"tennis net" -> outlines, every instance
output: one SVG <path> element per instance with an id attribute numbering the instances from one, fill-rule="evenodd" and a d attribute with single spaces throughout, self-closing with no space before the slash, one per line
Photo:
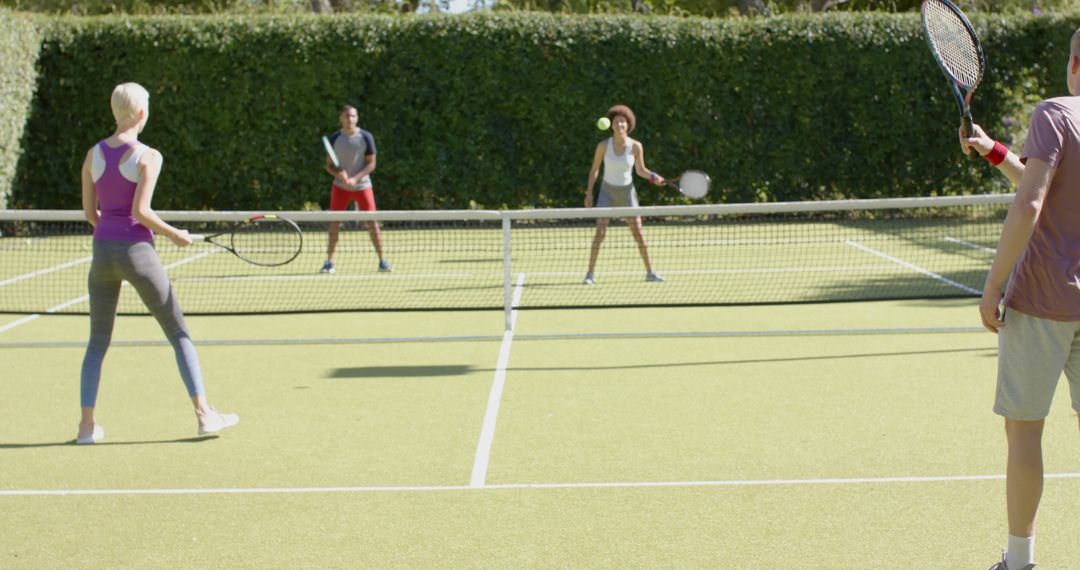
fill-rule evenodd
<path id="1" fill-rule="evenodd" d="M 291 263 L 270 269 L 247 264 L 219 247 L 201 243 L 182 249 L 159 237 L 155 245 L 187 314 L 230 314 L 386 310 L 511 309 L 581 307 L 770 304 L 977 296 L 980 291 L 1012 194 L 958 197 L 593 209 L 560 209 L 504 211 L 274 212 L 297 223 L 304 232 L 302 253 Z M 0 210 L 0 313 L 87 313 L 86 281 L 92 249 L 91 229 L 79 211 Z M 157 212 L 175 226 L 206 234 L 221 231 L 259 212 Z M 642 250 L 625 220 L 641 216 L 649 260 L 663 282 L 647 282 Z M 599 251 L 593 285 L 583 284 L 599 218 L 611 221 Z M 330 224 L 340 223 L 335 274 L 320 273 L 326 254 Z M 367 223 L 378 219 L 385 256 L 394 271 L 380 272 Z M 134 291 L 124 286 L 118 313 L 143 315 L 146 310 Z"/>

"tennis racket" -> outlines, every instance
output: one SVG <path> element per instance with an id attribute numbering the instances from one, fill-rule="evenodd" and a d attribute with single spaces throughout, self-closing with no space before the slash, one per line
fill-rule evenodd
<path id="1" fill-rule="evenodd" d="M 211 235 L 191 234 L 193 241 L 203 241 L 225 249 L 245 262 L 260 266 L 278 266 L 286 264 L 295 259 L 301 251 L 303 239 L 301 230 L 296 223 L 288 219 L 269 214 L 256 216 L 236 224 L 228 230 Z"/>
<path id="2" fill-rule="evenodd" d="M 322 140 L 325 150 L 333 165 L 335 169 L 340 169 L 340 162 L 338 157 L 329 139 L 323 135 Z"/>
<path id="3" fill-rule="evenodd" d="M 671 179 L 665 179 L 664 184 L 675 188 L 681 193 L 687 197 L 694 200 L 700 200 L 709 192 L 711 185 L 711 179 L 706 173 L 696 170 L 687 170 L 678 177 Z"/>
<path id="4" fill-rule="evenodd" d="M 958 7 L 949 0 L 924 0 L 921 5 L 921 18 L 927 42 L 936 61 L 950 82 L 950 86 L 960 111 L 962 132 L 965 137 L 971 136 L 973 121 L 970 108 L 973 93 L 982 78 L 985 66 L 985 58 L 980 42 L 974 29 L 970 22 Z"/>

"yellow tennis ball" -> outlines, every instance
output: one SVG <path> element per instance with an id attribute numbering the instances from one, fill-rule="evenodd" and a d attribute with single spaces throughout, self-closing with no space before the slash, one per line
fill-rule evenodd
<path id="1" fill-rule="evenodd" d="M 602 117 L 597 120 L 596 126 L 601 131 L 609 129 L 611 125 L 611 121 L 606 117 Z"/>

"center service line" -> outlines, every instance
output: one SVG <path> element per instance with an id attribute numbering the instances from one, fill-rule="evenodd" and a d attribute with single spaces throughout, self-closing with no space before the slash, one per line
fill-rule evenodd
<path id="1" fill-rule="evenodd" d="M 504 388 L 506 375 L 518 312 L 517 308 L 520 302 L 525 277 L 525 273 L 519 273 L 516 281 L 511 314 L 511 326 L 504 333 L 496 368 L 478 444 L 472 473 L 470 481 L 470 487 L 475 488 L 485 487 L 489 461 L 502 394 Z"/>

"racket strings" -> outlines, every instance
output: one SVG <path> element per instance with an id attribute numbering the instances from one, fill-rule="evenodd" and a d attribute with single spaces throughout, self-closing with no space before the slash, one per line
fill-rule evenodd
<path id="1" fill-rule="evenodd" d="M 277 265 L 286 263 L 292 259 L 300 252 L 302 245 L 302 236 L 299 230 L 289 223 L 281 220 L 266 220 L 257 222 L 246 223 L 235 230 L 231 237 L 231 245 L 236 254 L 242 258 L 261 265 Z"/>
<path id="2" fill-rule="evenodd" d="M 966 89 L 971 89 L 980 81 L 983 70 L 983 62 L 975 38 L 958 14 L 941 2 L 934 0 L 927 0 L 923 5 L 923 16 L 924 24 L 930 43 L 947 71 Z"/>
<path id="3" fill-rule="evenodd" d="M 685 195 L 693 199 L 699 199 L 703 197 L 708 193 L 711 182 L 708 176 L 701 172 L 692 171 L 683 174 L 679 179 L 679 189 Z"/>

